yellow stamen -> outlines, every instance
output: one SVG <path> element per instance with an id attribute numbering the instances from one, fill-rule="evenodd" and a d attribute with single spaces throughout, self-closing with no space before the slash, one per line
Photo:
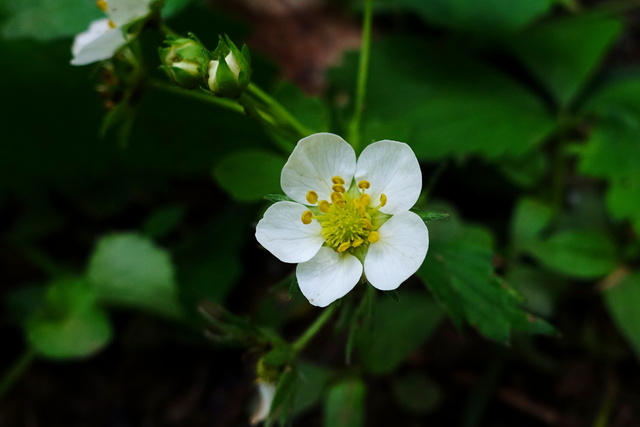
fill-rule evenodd
<path id="1" fill-rule="evenodd" d="M 349 242 L 345 242 L 338 246 L 337 250 L 340 254 L 341 253 L 345 251 L 351 246 Z"/>
<path id="2" fill-rule="evenodd" d="M 383 192 L 380 196 L 380 207 L 384 207 L 386 205 L 387 201 L 387 197 Z"/>
<path id="3" fill-rule="evenodd" d="M 324 213 L 327 213 L 330 207 L 330 203 L 329 202 L 325 200 L 321 200 L 318 204 L 318 208 Z"/>
<path id="4" fill-rule="evenodd" d="M 372 228 L 372 224 L 371 223 L 368 219 L 364 218 L 363 220 L 364 228 L 366 229 L 370 229 Z"/>
<path id="5" fill-rule="evenodd" d="M 332 179 L 333 184 L 335 184 L 344 185 L 345 183 L 344 179 L 343 179 L 339 176 L 334 176 Z"/>
<path id="6" fill-rule="evenodd" d="M 306 199 L 309 203 L 313 205 L 314 204 L 318 201 L 318 194 L 314 191 L 309 191 L 306 196 Z"/>
<path id="7" fill-rule="evenodd" d="M 312 221 L 313 216 L 312 212 L 307 210 L 301 215 L 301 221 L 305 224 L 310 224 Z"/>
<path id="8" fill-rule="evenodd" d="M 366 207 L 369 205 L 371 199 L 369 195 L 367 194 L 363 194 L 360 196 L 360 200 L 363 206 Z"/>
<path id="9" fill-rule="evenodd" d="M 361 245 L 364 242 L 363 239 L 358 238 L 358 239 L 352 242 L 352 247 L 356 248 L 357 247 Z"/>
<path id="10" fill-rule="evenodd" d="M 116 28 L 116 24 L 111 20 L 110 21 L 109 19 L 108 24 L 111 29 L 115 29 Z"/>
<path id="11" fill-rule="evenodd" d="M 370 243 L 376 243 L 379 239 L 379 233 L 376 231 L 371 231 L 368 237 L 369 244 Z"/>
<path id="12" fill-rule="evenodd" d="M 370 187 L 370 183 L 366 180 L 361 180 L 358 184 L 358 188 L 363 189 L 369 189 Z"/>
<path id="13" fill-rule="evenodd" d="M 340 184 L 336 184 L 332 186 L 332 190 L 335 192 L 341 193 L 345 193 L 346 191 L 344 186 Z"/>
<path id="14" fill-rule="evenodd" d="M 333 192 L 332 194 L 331 192 L 331 199 L 332 203 L 337 204 L 338 204 L 339 201 L 343 201 L 343 197 L 341 193 L 337 192 Z"/>
<path id="15" fill-rule="evenodd" d="M 96 3 L 98 7 L 99 8 L 104 12 L 106 13 L 108 9 L 108 5 L 106 0 L 98 0 Z"/>

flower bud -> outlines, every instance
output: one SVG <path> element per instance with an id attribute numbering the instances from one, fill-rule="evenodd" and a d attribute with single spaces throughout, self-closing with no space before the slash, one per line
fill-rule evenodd
<path id="1" fill-rule="evenodd" d="M 227 36 L 221 36 L 218 46 L 212 55 L 214 59 L 209 62 L 207 82 L 210 90 L 217 96 L 222 97 L 238 97 L 250 82 L 251 72 L 250 57 L 248 49 L 245 44 L 241 52 Z"/>
<path id="2" fill-rule="evenodd" d="M 189 38 L 169 36 L 165 43 L 168 47 L 158 49 L 160 57 L 163 64 L 161 67 L 172 81 L 179 86 L 190 89 L 194 88 L 204 82 L 204 70 L 210 58 L 210 53 L 193 34 L 189 34 Z"/>

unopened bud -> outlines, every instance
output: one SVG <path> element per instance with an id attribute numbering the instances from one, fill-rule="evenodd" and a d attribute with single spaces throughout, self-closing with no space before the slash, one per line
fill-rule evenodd
<path id="1" fill-rule="evenodd" d="M 160 58 L 163 64 L 161 67 L 172 81 L 178 85 L 185 88 L 194 88 L 204 82 L 205 68 L 210 58 L 210 53 L 200 42 L 194 35 L 190 34 L 188 38 L 171 36 L 164 42 L 169 46 L 164 48 L 159 49 Z"/>
<path id="2" fill-rule="evenodd" d="M 227 36 L 221 36 L 220 41 L 218 46 L 212 55 L 214 59 L 209 62 L 207 82 L 209 88 L 216 96 L 223 97 L 238 97 L 250 82 L 251 72 L 250 57 L 248 49 L 245 44 L 241 52 Z"/>

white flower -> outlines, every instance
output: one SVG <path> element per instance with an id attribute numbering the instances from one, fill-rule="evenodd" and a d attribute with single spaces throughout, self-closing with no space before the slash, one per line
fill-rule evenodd
<path id="1" fill-rule="evenodd" d="M 106 18 L 94 21 L 89 26 L 87 30 L 77 35 L 72 46 L 72 56 L 71 65 L 84 65 L 110 58 L 125 44 L 127 40 L 123 31 L 124 27 L 133 22 L 148 15 L 150 11 L 149 6 L 152 0 L 100 0 L 96 3 L 107 14 Z"/>
<path id="2" fill-rule="evenodd" d="M 256 239 L 282 262 L 298 263 L 296 274 L 301 291 L 312 305 L 323 307 L 344 296 L 353 288 L 364 274 L 369 282 L 379 290 L 394 290 L 418 269 L 426 256 L 429 240 L 427 227 L 419 216 L 408 210 L 415 204 L 421 191 L 422 177 L 416 156 L 407 144 L 388 140 L 373 143 L 364 149 L 357 161 L 353 148 L 339 136 L 327 133 L 319 133 L 300 140 L 284 167 L 281 176 L 281 186 L 286 195 L 295 201 L 278 202 L 268 208 L 257 226 Z"/>
<path id="3" fill-rule="evenodd" d="M 259 380 L 258 379 L 257 384 L 259 395 L 259 400 L 255 411 L 250 420 L 251 424 L 254 425 L 266 420 L 270 412 L 271 407 L 275 394 L 276 388 L 275 384 Z"/>

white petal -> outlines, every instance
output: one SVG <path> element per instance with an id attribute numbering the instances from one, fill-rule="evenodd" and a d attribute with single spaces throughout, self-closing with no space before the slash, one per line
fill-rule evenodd
<path id="1" fill-rule="evenodd" d="M 355 177 L 357 182 L 367 179 L 371 186 L 367 193 L 371 196 L 371 203 L 374 207 L 379 204 L 380 194 L 384 193 L 387 197 L 387 204 L 379 211 L 389 214 L 393 214 L 410 209 L 416 202 L 420 194 L 422 183 L 422 175 L 418 161 L 413 151 L 407 144 L 395 141 L 385 140 L 371 144 L 365 148 L 358 159 Z"/>
<path id="2" fill-rule="evenodd" d="M 219 61 L 217 60 L 211 60 L 209 64 L 209 69 L 208 71 L 209 75 L 208 80 L 208 84 L 209 88 L 213 91 L 217 91 L 218 87 L 216 79 L 217 70 L 219 65 Z"/>
<path id="3" fill-rule="evenodd" d="M 100 19 L 92 22 L 87 30 L 77 35 L 72 46 L 73 59 L 71 61 L 71 65 L 84 65 L 108 59 L 112 57 L 120 47 L 124 45 L 126 41 L 122 32 L 119 28 L 111 29 L 107 19 Z"/>
<path id="4" fill-rule="evenodd" d="M 321 247 L 316 256 L 309 261 L 299 264 L 296 271 L 297 279 L 302 292 L 312 305 L 323 307 L 327 306 L 336 300 L 344 296 L 355 287 L 362 274 L 362 263 L 355 257 L 348 253 L 339 253 L 332 249 L 325 247 Z"/>
<path id="5" fill-rule="evenodd" d="M 257 241 L 280 260 L 287 263 L 296 263 L 308 261 L 315 255 L 324 242 L 321 235 L 322 227 L 315 219 L 309 224 L 302 224 L 301 215 L 308 209 L 304 206 L 293 202 L 284 201 L 276 203 L 268 208 L 257 226 L 256 235 Z"/>
<path id="6" fill-rule="evenodd" d="M 379 241 L 370 245 L 364 263 L 364 271 L 369 282 L 379 290 L 391 290 L 395 289 L 415 272 L 423 264 L 429 245 L 429 237 L 427 227 L 421 218 L 413 212 L 407 211 L 394 215 L 378 229 L 380 237 Z"/>
<path id="7" fill-rule="evenodd" d="M 346 188 L 350 185 L 356 167 L 355 153 L 351 146 L 339 136 L 328 133 L 317 133 L 299 141 L 284 167 L 281 176 L 281 186 L 286 195 L 296 201 L 307 204 L 306 195 L 311 190 L 316 192 L 321 200 L 330 200 L 332 183 L 331 179 L 335 176 L 339 176 L 346 181 Z"/>
<path id="8" fill-rule="evenodd" d="M 276 388 L 275 384 L 266 382 L 259 380 L 257 383 L 259 394 L 259 401 L 255 411 L 250 420 L 251 424 L 254 425 L 266 420 L 270 412 L 271 407 L 275 394 Z"/>
<path id="9" fill-rule="evenodd" d="M 110 19 L 118 26 L 123 26 L 135 20 L 143 17 L 149 14 L 150 11 L 149 6 L 152 0 L 107 0 L 107 13 Z"/>
<path id="10" fill-rule="evenodd" d="M 233 52 L 229 52 L 229 54 L 225 57 L 225 61 L 230 69 L 232 71 L 236 78 L 239 76 L 240 71 L 240 67 L 236 60 L 234 54 L 233 56 Z"/>

